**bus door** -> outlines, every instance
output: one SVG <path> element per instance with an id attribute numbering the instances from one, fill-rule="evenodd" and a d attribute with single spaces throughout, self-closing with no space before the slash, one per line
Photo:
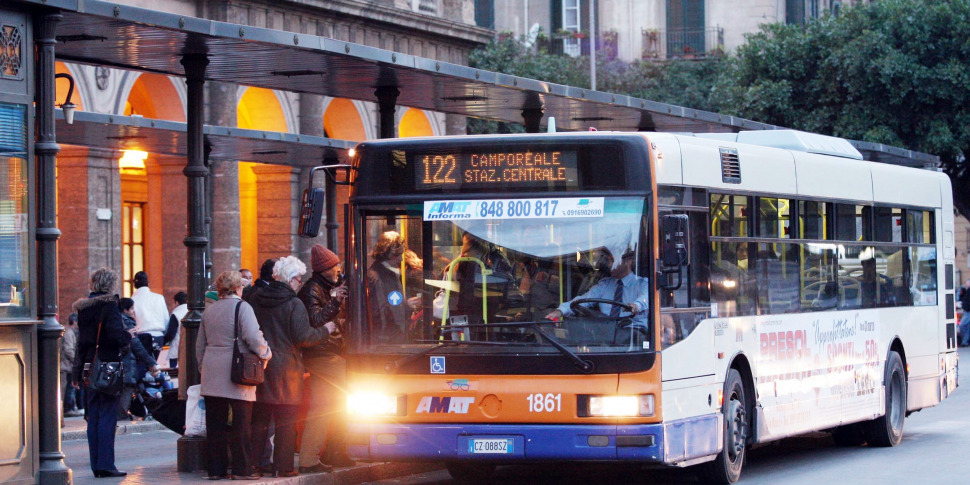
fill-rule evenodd
<path id="1" fill-rule="evenodd" d="M 658 215 L 662 221 L 665 215 L 682 214 L 687 216 L 687 256 L 678 272 L 661 274 L 657 286 L 660 298 L 661 349 L 664 353 L 663 380 L 680 379 L 702 375 L 713 374 L 713 331 L 706 331 L 693 336 L 695 330 L 703 327 L 703 321 L 711 317 L 709 281 L 710 277 L 710 249 L 708 241 L 708 222 L 709 212 L 705 193 L 699 189 L 661 187 L 659 196 Z M 690 353 L 699 352 L 692 358 L 670 360 L 681 353 L 677 348 L 690 346 Z M 701 355 L 710 355 L 709 359 L 697 358 Z M 664 240 L 665 234 L 660 233 L 660 240 Z M 665 231 L 661 224 L 660 230 Z"/>

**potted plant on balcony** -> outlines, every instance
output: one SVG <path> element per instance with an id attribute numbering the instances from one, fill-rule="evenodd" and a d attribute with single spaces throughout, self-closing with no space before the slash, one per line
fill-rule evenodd
<path id="1" fill-rule="evenodd" d="M 651 28 L 642 30 L 644 40 L 644 44 L 642 54 L 642 59 L 656 59 L 660 57 L 660 31 L 656 29 Z"/>

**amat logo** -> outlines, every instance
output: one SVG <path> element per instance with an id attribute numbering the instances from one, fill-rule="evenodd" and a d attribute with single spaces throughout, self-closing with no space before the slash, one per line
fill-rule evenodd
<path id="1" fill-rule="evenodd" d="M 475 397 L 450 397 L 426 396 L 422 398 L 417 407 L 415 413 L 429 413 L 444 414 L 448 413 L 461 414 L 467 414 L 469 405 L 474 404 Z"/>
<path id="2" fill-rule="evenodd" d="M 466 219 L 471 218 L 471 214 L 468 212 L 471 202 L 452 201 L 450 202 L 434 202 L 427 211 L 425 220 L 443 219 Z"/>

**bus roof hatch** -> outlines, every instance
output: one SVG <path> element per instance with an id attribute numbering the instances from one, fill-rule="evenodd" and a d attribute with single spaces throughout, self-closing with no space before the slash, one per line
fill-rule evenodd
<path id="1" fill-rule="evenodd" d="M 861 153 L 846 139 L 794 130 L 752 130 L 735 133 L 694 134 L 698 137 L 708 138 L 754 145 L 786 149 L 811 153 L 828 155 L 859 160 L 864 159 Z"/>

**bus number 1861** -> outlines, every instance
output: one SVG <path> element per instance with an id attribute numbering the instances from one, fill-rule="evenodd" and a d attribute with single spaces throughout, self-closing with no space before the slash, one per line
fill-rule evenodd
<path id="1" fill-rule="evenodd" d="M 556 412 L 561 411 L 561 394 L 556 394 L 546 393 L 548 394 L 535 393 L 527 396 L 530 412 Z"/>

